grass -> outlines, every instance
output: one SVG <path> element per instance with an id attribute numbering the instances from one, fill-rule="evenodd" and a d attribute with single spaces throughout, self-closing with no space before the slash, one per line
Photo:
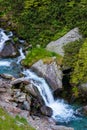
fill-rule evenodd
<path id="1" fill-rule="evenodd" d="M 42 48 L 35 48 L 30 51 L 28 53 L 26 57 L 23 61 L 22 63 L 26 66 L 30 67 L 30 66 L 36 62 L 41 59 L 43 60 L 43 62 L 48 64 L 52 62 L 52 60 L 53 62 L 52 57 L 56 57 L 57 63 L 60 64 L 61 64 L 62 60 L 62 57 L 59 55 L 53 52 L 47 51 L 46 49 Z"/>
<path id="2" fill-rule="evenodd" d="M 6 111 L 1 108 L 0 109 L 0 130 L 36 130 L 30 126 L 27 122 L 26 119 L 22 118 L 18 116 L 14 118 L 9 115 Z"/>

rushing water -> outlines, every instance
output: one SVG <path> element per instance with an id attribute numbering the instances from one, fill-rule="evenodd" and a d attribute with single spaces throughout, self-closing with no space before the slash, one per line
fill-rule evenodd
<path id="1" fill-rule="evenodd" d="M 29 70 L 25 70 L 24 73 L 27 77 L 28 79 L 29 77 L 29 81 L 30 79 L 32 84 L 33 82 L 34 86 L 36 86 L 38 88 L 39 92 L 43 99 L 45 103 L 45 105 L 50 107 L 51 109 L 52 107 L 53 113 L 52 117 L 55 119 L 60 121 L 61 122 L 70 122 L 68 121 L 72 120 L 76 118 L 74 115 L 74 111 L 71 106 L 65 103 L 64 100 L 60 100 L 60 99 L 55 100 L 52 94 L 51 90 L 48 85 L 43 78 L 38 77 L 37 75 Z"/>
<path id="2" fill-rule="evenodd" d="M 43 78 L 39 77 L 34 73 L 29 70 L 24 70 L 23 72 L 27 78 L 31 81 L 32 84 L 34 84 L 35 88 L 36 86 L 39 92 L 42 97 L 42 98 L 45 103 L 45 105 L 50 107 L 51 109 L 52 107 L 53 113 L 52 118 L 54 118 L 57 122 L 58 120 L 58 124 L 60 124 L 72 127 L 76 130 L 87 130 L 87 118 L 85 117 L 79 117 L 75 115 L 76 113 L 74 107 L 66 103 L 63 99 L 59 99 L 55 100 L 53 96 L 52 92 L 48 85 Z M 15 75 L 17 76 L 21 71 L 20 61 L 25 58 L 25 55 L 23 53 L 22 48 L 19 49 L 20 56 L 16 58 L 0 59 L 0 73 L 7 73 L 11 74 L 15 76 Z M 2 29 L 0 29 L 0 50 L 1 52 L 4 46 L 6 41 L 7 41 L 13 36 L 12 32 L 9 32 L 8 34 Z"/>
<path id="3" fill-rule="evenodd" d="M 21 65 L 19 64 L 21 60 L 25 58 L 25 57 L 22 51 L 22 48 L 19 49 L 20 56 L 16 58 L 3 58 L 5 59 L 0 58 L 0 74 L 5 73 L 11 74 L 15 76 L 15 77 L 19 77 L 19 75 L 21 71 Z M 0 53 L 2 51 L 6 42 L 7 41 L 8 41 L 12 38 L 13 34 L 12 32 L 6 32 L 5 30 L 1 29 L 0 30 Z"/>

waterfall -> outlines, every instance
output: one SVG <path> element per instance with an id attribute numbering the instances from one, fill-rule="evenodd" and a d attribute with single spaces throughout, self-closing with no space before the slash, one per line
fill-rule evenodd
<path id="1" fill-rule="evenodd" d="M 2 29 L 0 29 L 0 52 L 1 52 L 4 46 L 6 41 L 8 41 L 11 36 L 13 35 L 12 32 L 9 32 L 9 34 L 7 36 L 4 30 Z"/>
<path id="2" fill-rule="evenodd" d="M 19 55 L 17 63 L 18 65 L 21 61 L 21 60 L 25 59 L 25 54 L 24 56 L 23 49 L 21 48 L 19 49 L 20 57 Z"/>
<path id="3" fill-rule="evenodd" d="M 74 112 L 73 108 L 71 106 L 64 102 L 64 100 L 59 99 L 55 100 L 53 96 L 52 92 L 50 88 L 44 79 L 39 77 L 34 73 L 27 69 L 28 70 L 23 71 L 23 72 L 27 78 L 31 81 L 32 84 L 34 84 L 35 88 L 36 86 L 46 106 L 50 107 L 53 111 L 52 119 L 53 118 L 57 120 L 59 121 L 57 122 L 67 122 L 71 120 L 75 119 Z M 17 62 L 17 68 L 18 68 L 17 70 L 13 69 L 11 69 L 11 66 L 10 66 L 13 61 L 16 61 L 13 59 L 12 61 L 12 59 L 8 61 L 8 59 L 3 59 L 3 60 L 1 59 L 0 61 L 1 71 L 4 72 L 2 71 L 6 72 L 4 71 L 11 73 L 12 70 L 12 73 L 17 73 L 18 76 L 19 70 L 18 66 L 20 66 L 20 64 L 21 60 L 25 58 L 25 56 L 21 47 L 19 50 L 20 55 L 17 59 L 16 64 Z M 0 50 L 1 52 L 3 48 L 6 41 L 8 41 L 13 34 L 11 32 L 8 34 L 6 34 L 4 30 L 0 29 Z M 2 69 L 3 67 L 1 66 L 7 66 L 3 69 Z M 9 68 L 7 71 L 7 67 Z"/>
<path id="4" fill-rule="evenodd" d="M 61 99 L 61 100 L 59 99 L 55 100 L 53 96 L 52 92 L 48 85 L 44 79 L 39 77 L 33 72 L 31 72 L 31 71 L 27 69 L 28 70 L 26 70 L 23 72 L 26 76 L 31 82 L 33 85 L 34 83 L 35 88 L 36 86 L 45 103 L 45 105 L 51 108 L 52 108 L 53 112 L 53 113 L 52 117 L 60 122 L 69 122 L 71 120 L 75 119 L 74 112 L 74 111 L 71 106 L 64 102 L 65 101 Z"/>

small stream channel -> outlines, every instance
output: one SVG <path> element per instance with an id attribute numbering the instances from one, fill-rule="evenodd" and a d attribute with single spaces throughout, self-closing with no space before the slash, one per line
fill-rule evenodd
<path id="1" fill-rule="evenodd" d="M 25 58 L 25 57 L 22 51 L 22 48 L 19 49 L 20 56 L 16 58 L 10 58 L 2 59 L 1 57 L 0 62 L 0 74 L 5 73 L 11 74 L 16 77 L 19 77 L 20 72 L 22 72 L 26 75 L 24 76 L 27 77 L 36 88 L 37 86 L 37 88 L 39 92 L 42 97 L 42 98 L 45 103 L 45 105 L 50 107 L 53 111 L 52 119 L 53 117 L 56 121 L 58 125 L 63 125 L 72 127 L 76 130 L 87 130 L 87 119 L 86 117 L 77 115 L 76 110 L 79 106 L 71 105 L 67 104 L 63 99 L 57 99 L 55 100 L 53 96 L 52 92 L 48 85 L 43 78 L 39 77 L 34 73 L 32 72 L 28 69 L 27 69 L 23 71 L 23 67 L 20 65 L 20 61 Z M 3 29 L 0 29 L 0 52 L 3 49 L 5 42 L 9 40 L 13 35 L 11 31 L 8 35 L 7 35 Z"/>

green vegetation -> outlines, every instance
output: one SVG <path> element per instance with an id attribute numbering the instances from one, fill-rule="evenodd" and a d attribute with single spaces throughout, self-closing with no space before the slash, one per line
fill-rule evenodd
<path id="1" fill-rule="evenodd" d="M 83 83 L 87 82 L 87 39 L 86 39 L 79 51 L 77 59 L 79 60 L 75 61 L 74 66 L 74 70 L 71 76 L 71 82 L 77 85 Z"/>
<path id="2" fill-rule="evenodd" d="M 66 67 L 69 68 L 73 68 L 74 66 L 75 60 L 76 62 L 78 58 L 77 55 L 78 54 L 81 47 L 82 47 L 83 41 L 82 40 L 78 40 L 80 41 L 76 41 L 71 43 L 66 44 L 64 47 L 65 54 L 63 60 L 63 64 L 66 69 Z"/>
<path id="3" fill-rule="evenodd" d="M 30 44 L 33 48 L 31 51 L 29 51 L 27 55 L 25 60 L 23 60 L 23 64 L 26 66 L 30 66 L 34 63 L 40 59 L 43 59 L 44 62 L 49 63 L 53 60 L 52 59 L 51 57 L 56 56 L 57 58 L 56 57 L 57 63 L 61 65 L 62 61 L 62 57 L 59 56 L 54 53 L 49 52 L 44 49 L 41 49 L 44 48 L 51 41 L 55 40 L 59 38 L 65 34 L 70 30 L 76 27 L 78 27 L 84 38 L 86 38 L 87 36 L 87 0 L 23 0 L 14 0 L 14 2 L 11 0 L 0 0 L 0 27 L 3 27 L 9 30 L 15 31 L 18 36 L 26 40 L 26 43 Z M 71 80 L 70 82 L 75 85 L 72 92 L 76 92 L 76 96 L 79 90 L 76 88 L 79 84 L 87 81 L 87 53 L 87 48 L 86 43 L 87 45 L 87 40 L 86 40 L 83 45 L 83 41 L 75 41 L 77 42 L 67 44 L 64 48 L 65 50 L 65 55 L 63 61 L 63 66 L 66 68 L 71 68 L 72 70 L 71 76 Z M 35 48 L 39 44 L 42 48 Z M 14 38 L 14 41 L 17 42 L 17 38 Z"/>
<path id="4" fill-rule="evenodd" d="M 1 27 L 3 26 L 11 30 L 17 31 L 16 32 L 17 34 L 24 39 L 26 39 L 28 43 L 33 45 L 35 48 L 36 44 L 40 44 L 41 46 L 45 47 L 50 41 L 55 40 L 62 36 L 71 29 L 75 27 L 79 27 L 80 29 L 85 38 L 87 35 L 87 19 L 86 21 L 87 14 L 87 1 L 85 0 L 58 0 L 52 1 L 54 0 L 23 0 L 18 0 L 13 2 L 12 0 L 8 0 L 6 1 L 4 0 L 0 0 L 0 16 L 1 22 L 0 20 Z"/>
<path id="5" fill-rule="evenodd" d="M 24 118 L 18 117 L 18 116 L 14 118 L 8 115 L 8 113 L 1 108 L 0 109 L 0 130 L 36 130 L 30 126 Z"/>
<path id="6" fill-rule="evenodd" d="M 43 48 L 35 48 L 33 49 L 29 52 L 28 53 L 26 57 L 27 58 L 23 60 L 22 63 L 26 66 L 30 66 L 36 62 L 37 61 L 41 59 L 43 59 L 44 62 L 50 64 L 48 63 L 52 62 L 52 57 L 54 57 L 55 56 L 58 64 L 61 64 L 62 62 L 62 57 L 59 55 L 53 52 L 48 51 Z"/>

